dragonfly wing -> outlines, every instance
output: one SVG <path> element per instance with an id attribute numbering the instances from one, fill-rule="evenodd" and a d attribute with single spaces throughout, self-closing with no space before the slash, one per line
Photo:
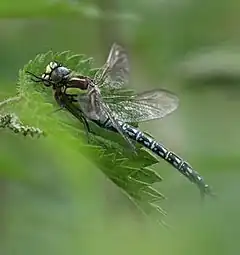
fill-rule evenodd
<path id="1" fill-rule="evenodd" d="M 126 136 L 122 130 L 122 129 L 119 123 L 115 118 L 113 115 L 111 110 L 107 104 L 101 104 L 102 109 L 106 114 L 110 120 L 113 126 L 124 139 L 133 151 L 136 151 L 136 148 L 130 139 Z"/>
<path id="2" fill-rule="evenodd" d="M 128 83 L 129 79 L 129 63 L 127 54 L 125 50 L 119 45 L 115 43 L 112 46 L 110 51 L 106 62 L 103 67 L 99 69 L 95 75 L 94 79 L 94 83 L 98 85 L 99 86 L 107 87 L 115 89 L 121 88 L 123 85 Z"/>
<path id="3" fill-rule="evenodd" d="M 87 93 L 85 94 L 79 94 L 78 97 L 78 103 L 80 108 L 86 117 L 90 120 L 97 120 L 101 119 L 101 114 L 102 116 L 100 105 L 98 98 L 95 93 L 90 95 Z"/>
<path id="4" fill-rule="evenodd" d="M 123 132 L 121 127 L 119 123 L 116 119 L 113 112 L 111 110 L 107 104 L 105 104 L 101 97 L 101 95 L 95 91 L 94 93 L 90 94 L 80 94 L 78 97 L 79 106 L 81 110 L 88 119 L 93 120 L 100 123 L 105 123 L 107 118 L 111 121 L 112 125 L 117 131 L 125 140 L 127 142 L 131 149 L 135 151 L 135 147 L 132 142 Z"/>
<path id="5" fill-rule="evenodd" d="M 119 120 L 130 123 L 135 122 L 141 122 L 155 119 L 159 119 L 164 117 L 172 112 L 177 109 L 179 102 L 178 97 L 174 94 L 166 90 L 162 89 L 156 89 L 158 90 L 153 90 L 134 95 L 127 97 L 116 97 L 118 96 L 112 97 L 105 97 L 104 99 L 106 103 L 108 103 L 110 109 L 112 110 Z"/>

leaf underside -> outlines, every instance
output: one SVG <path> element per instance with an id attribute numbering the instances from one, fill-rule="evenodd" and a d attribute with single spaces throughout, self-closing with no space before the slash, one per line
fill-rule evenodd
<path id="1" fill-rule="evenodd" d="M 164 214 L 163 210 L 156 204 L 165 197 L 153 187 L 154 184 L 159 182 L 163 179 L 153 170 L 150 167 L 158 162 L 155 157 L 146 150 L 137 145 L 137 155 L 131 152 L 127 149 L 123 139 L 117 134 L 102 129 L 90 122 L 90 127 L 96 135 L 91 135 L 90 143 L 88 143 L 83 126 L 78 120 L 65 111 L 62 111 L 58 114 L 54 114 L 49 118 L 59 118 L 59 127 L 67 132 L 69 132 L 74 140 L 81 144 L 79 153 L 81 153 L 94 163 L 101 171 L 119 187 L 144 214 L 148 214 L 155 211 L 159 213 Z M 43 107 L 38 122 L 41 127 L 41 118 L 43 118 L 44 114 L 49 115 L 49 110 L 44 111 L 44 104 L 49 107 L 49 104 L 55 111 L 58 107 L 53 97 L 52 90 L 39 83 L 32 82 L 26 72 L 29 71 L 40 76 L 45 70 L 48 63 L 55 60 L 78 73 L 88 76 L 93 77 L 97 69 L 92 68 L 93 60 L 83 55 L 77 55 L 69 51 L 58 53 L 54 53 L 50 51 L 46 53 L 37 55 L 35 59 L 30 61 L 23 69 L 19 71 L 18 92 L 25 100 L 26 104 L 33 103 L 32 101 L 35 100 L 35 107 Z M 122 90 L 123 95 L 133 92 L 129 90 Z M 50 135 L 54 135 L 53 131 Z M 31 107 L 34 112 L 34 107 Z M 80 141 L 79 137 L 83 138 Z M 37 101 L 40 97 L 41 100 Z"/>

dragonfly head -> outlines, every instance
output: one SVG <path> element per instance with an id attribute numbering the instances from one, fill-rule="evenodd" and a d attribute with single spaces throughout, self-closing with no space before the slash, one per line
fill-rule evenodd
<path id="1" fill-rule="evenodd" d="M 69 74 L 71 73 L 71 70 L 63 66 L 59 63 L 55 62 L 50 62 L 47 66 L 44 73 L 43 72 L 41 79 L 42 77 L 43 82 L 46 86 L 50 86 L 54 84 L 55 84 L 56 87 L 60 87 L 64 85 L 69 78 Z"/>
<path id="2" fill-rule="evenodd" d="M 60 63 L 56 62 L 50 62 L 46 67 L 45 72 L 40 76 L 36 76 L 36 75 L 32 73 L 27 71 L 27 73 L 28 73 L 34 77 L 36 79 L 31 79 L 36 82 L 42 82 L 46 87 L 50 87 L 52 86 L 55 90 L 57 87 L 61 87 L 65 85 L 68 81 L 70 77 L 69 76 L 71 72 L 71 70 L 61 65 Z"/>

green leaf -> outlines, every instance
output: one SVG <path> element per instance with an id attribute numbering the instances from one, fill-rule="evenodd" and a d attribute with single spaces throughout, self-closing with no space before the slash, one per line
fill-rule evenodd
<path id="1" fill-rule="evenodd" d="M 69 51 L 58 53 L 54 53 L 50 51 L 45 54 L 38 54 L 35 59 L 29 62 L 19 73 L 18 92 L 24 99 L 20 106 L 22 117 L 32 115 L 31 121 L 36 124 L 48 134 L 48 139 L 54 136 L 56 140 L 61 138 L 63 135 L 68 138 L 69 143 L 65 144 L 68 149 L 75 150 L 82 154 L 90 160 L 130 198 L 145 214 L 154 211 L 163 213 L 155 203 L 165 197 L 151 186 L 162 180 L 160 176 L 149 167 L 158 162 L 157 159 L 136 143 L 138 154 L 136 155 L 127 149 L 125 141 L 119 135 L 100 128 L 91 122 L 90 126 L 96 135 L 90 135 L 90 143 L 87 141 L 82 123 L 66 111 L 60 111 L 50 115 L 50 113 L 59 108 L 54 100 L 52 93 L 52 89 L 46 87 L 42 84 L 32 82 L 26 71 L 29 71 L 39 76 L 44 72 L 47 65 L 50 61 L 56 60 L 60 62 L 65 66 L 83 75 L 91 76 L 98 70 L 92 68 L 93 60 L 83 55 L 77 55 Z M 128 90 L 123 90 L 121 95 L 127 95 L 133 91 Z M 27 112 L 33 114 L 24 114 Z M 15 110 L 19 111 L 19 107 Z"/>

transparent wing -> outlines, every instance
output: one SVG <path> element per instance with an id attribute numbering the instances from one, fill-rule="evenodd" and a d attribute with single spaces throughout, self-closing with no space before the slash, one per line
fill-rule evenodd
<path id="1" fill-rule="evenodd" d="M 125 50 L 119 45 L 115 43 L 112 46 L 110 51 L 106 62 L 103 67 L 99 69 L 95 75 L 93 82 L 100 87 L 102 86 L 117 89 L 122 87 L 123 85 L 128 83 L 129 79 L 129 63 L 127 54 Z"/>
<path id="2" fill-rule="evenodd" d="M 121 127 L 114 117 L 111 110 L 110 109 L 107 104 L 101 104 L 101 107 L 102 109 L 106 114 L 112 123 L 113 127 L 115 127 L 118 132 L 124 139 L 133 151 L 137 150 L 136 149 L 136 148 L 133 144 L 131 140 L 124 134 Z"/>
<path id="3" fill-rule="evenodd" d="M 138 94 L 132 95 L 128 97 L 120 96 L 115 95 L 110 97 L 105 96 L 103 99 L 106 102 L 116 118 L 124 122 L 132 123 L 135 122 L 141 122 L 156 119 L 162 118 L 169 114 L 178 108 L 179 101 L 178 97 L 174 94 L 166 90 L 162 89 L 157 89 L 159 90 L 154 90 L 145 92 Z"/>
<path id="4" fill-rule="evenodd" d="M 100 123 L 101 124 L 105 122 L 106 121 L 106 117 L 111 121 L 112 125 L 125 140 L 133 151 L 136 149 L 131 140 L 124 134 L 120 125 L 116 119 L 114 115 L 114 112 L 112 112 L 108 105 L 104 103 L 102 99 L 100 94 L 95 92 L 95 93 L 88 95 L 90 94 L 82 94 L 78 96 L 78 100 L 80 105 L 80 107 L 85 116 L 91 120 L 95 120 L 95 121 Z"/>

